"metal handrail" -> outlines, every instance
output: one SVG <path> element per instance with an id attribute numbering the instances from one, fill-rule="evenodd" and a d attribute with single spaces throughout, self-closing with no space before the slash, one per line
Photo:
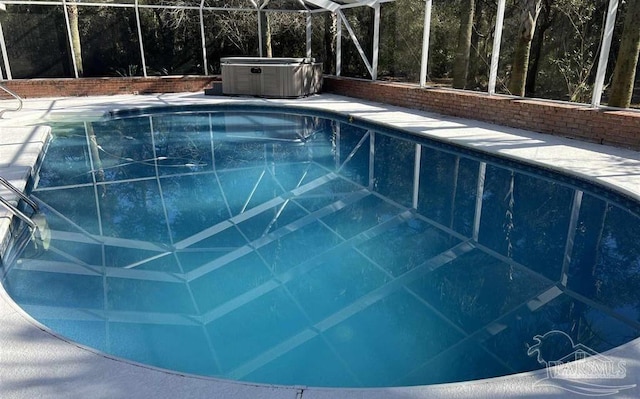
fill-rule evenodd
<path id="1" fill-rule="evenodd" d="M 22 212 L 19 209 L 4 198 L 0 196 L 0 203 L 5 206 L 8 211 L 12 214 L 20 219 L 25 223 L 31 228 L 34 233 L 38 231 L 37 225 L 32 221 L 32 219 Z"/>
<path id="2" fill-rule="evenodd" d="M 17 94 L 5 86 L 4 82 L 0 82 L 0 89 L 1 89 L 16 99 L 19 103 L 16 109 L 6 109 L 0 110 L 0 117 L 1 119 L 5 112 L 9 111 L 14 112 L 20 111 L 23 107 L 23 99 Z"/>
<path id="3" fill-rule="evenodd" d="M 4 198 L 5 197 L 0 196 L 0 203 L 12 214 L 20 219 L 30 227 L 34 233 L 38 233 L 38 228 L 31 218 L 21 211 L 14 205 Z M 28 205 L 33 208 L 34 212 L 38 213 L 39 209 L 37 204 L 14 186 L 5 178 L 0 176 L 0 183 L 15 194 Z"/>
<path id="4" fill-rule="evenodd" d="M 1 176 L 0 177 L 0 184 L 1 184 L 11 191 L 26 203 L 30 206 L 31 206 L 35 213 L 39 211 L 39 207 L 34 201 L 27 197 L 24 193 L 19 190 L 5 178 Z"/>

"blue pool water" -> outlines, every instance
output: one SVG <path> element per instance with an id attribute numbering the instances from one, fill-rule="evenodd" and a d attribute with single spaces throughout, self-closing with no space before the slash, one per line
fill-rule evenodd
<path id="1" fill-rule="evenodd" d="M 18 304 L 41 323 L 72 340 L 119 357 L 181 372 L 263 383 L 345 387 L 402 386 L 472 380 L 543 368 L 538 359 L 560 360 L 576 346 L 557 345 L 538 356 L 535 336 L 562 332 L 569 341 L 602 352 L 640 336 L 640 226 L 636 203 L 592 185 L 547 171 L 328 114 L 300 115 L 294 110 L 213 108 L 121 113 L 108 120 L 58 123 L 31 196 L 40 203 L 51 241 L 33 243 L 2 268 L 4 286 Z"/>

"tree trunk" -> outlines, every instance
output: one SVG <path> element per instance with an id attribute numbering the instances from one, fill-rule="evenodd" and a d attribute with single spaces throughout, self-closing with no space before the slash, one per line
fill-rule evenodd
<path id="1" fill-rule="evenodd" d="M 542 8 L 540 25 L 536 30 L 530 52 L 532 58 L 530 58 L 529 69 L 527 73 L 525 88 L 525 95 L 531 97 L 535 96 L 536 92 L 536 81 L 541 60 L 545 34 L 547 30 L 551 27 L 555 17 L 552 13 L 551 0 L 545 0 Z"/>
<path id="2" fill-rule="evenodd" d="M 480 36 L 479 32 L 481 28 L 480 27 L 483 22 L 483 1 L 478 1 L 474 13 L 474 23 L 475 29 L 472 29 L 472 33 L 470 45 L 470 51 L 473 55 L 473 57 L 470 56 L 467 74 L 467 82 L 466 87 L 470 87 L 474 89 L 479 86 L 478 76 L 481 74 L 479 70 L 480 69 L 480 65 L 479 61 L 482 60 L 482 55 L 480 47 Z"/>
<path id="3" fill-rule="evenodd" d="M 265 25 L 265 36 L 266 54 L 267 58 L 272 58 L 273 56 L 272 40 L 271 19 L 267 13 L 264 13 L 265 17 L 266 24 Z"/>
<path id="4" fill-rule="evenodd" d="M 520 29 L 516 46 L 512 68 L 511 76 L 508 88 L 512 95 L 523 96 L 525 92 L 525 88 L 531 44 L 535 31 L 536 22 L 541 9 L 541 0 L 521 0 L 521 7 Z"/>
<path id="5" fill-rule="evenodd" d="M 374 28 L 374 9 L 371 7 L 361 7 L 366 16 L 362 21 L 367 21 L 365 22 L 366 32 L 365 42 L 363 45 L 364 51 L 371 65 L 373 60 Z"/>
<path id="6" fill-rule="evenodd" d="M 331 74 L 335 74 L 336 52 L 335 46 L 337 33 L 337 15 L 332 12 L 330 13 L 325 13 L 324 26 L 324 45 L 325 49 L 324 68 L 325 72 Z"/>
<path id="7" fill-rule="evenodd" d="M 456 88 L 463 89 L 466 85 L 468 70 L 471 44 L 473 23 L 475 11 L 475 0 L 463 0 L 461 4 L 460 15 L 460 26 L 458 36 L 456 55 L 453 68 L 453 87 Z"/>
<path id="8" fill-rule="evenodd" d="M 628 0 L 623 32 L 620 47 L 615 66 L 611 90 L 608 105 L 627 109 L 630 105 L 633 92 L 634 81 L 640 50 L 640 9 L 640 0 Z"/>
<path id="9" fill-rule="evenodd" d="M 79 30 L 78 9 L 77 5 L 75 4 L 76 0 L 71 0 L 68 6 L 69 18 L 70 31 L 72 44 L 72 49 L 75 59 L 77 69 L 79 78 L 83 76 L 83 67 L 81 47 L 81 43 Z"/>
<path id="10" fill-rule="evenodd" d="M 258 11 L 258 18 L 260 18 L 262 40 L 263 46 L 262 52 L 259 56 L 265 56 L 268 58 L 272 58 L 273 54 L 272 50 L 271 31 L 271 27 L 270 18 L 267 12 L 263 11 Z"/>
<path id="11" fill-rule="evenodd" d="M 385 43 L 381 43 L 380 59 L 386 58 L 386 65 L 388 74 L 392 77 L 396 77 L 396 58 L 397 38 L 397 34 L 398 12 L 396 2 L 392 2 L 384 6 L 388 13 L 385 15 L 387 23 L 386 27 L 389 33 L 388 34 L 389 42 Z"/>

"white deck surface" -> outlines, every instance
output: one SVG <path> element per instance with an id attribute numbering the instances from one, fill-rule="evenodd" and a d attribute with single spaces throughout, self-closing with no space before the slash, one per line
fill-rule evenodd
<path id="1" fill-rule="evenodd" d="M 340 398 L 384 399 L 403 398 L 480 398 L 513 397 L 521 398 L 585 397 L 585 393 L 567 392 L 552 382 L 546 386 L 540 382 L 546 375 L 547 370 L 479 381 L 418 387 L 379 389 L 330 389 L 299 387 L 278 387 L 226 381 L 182 375 L 116 359 L 57 337 L 22 311 L 0 286 L 0 398 L 254 398 L 289 398 L 293 399 Z M 250 102 L 256 104 L 280 104 L 334 111 L 371 121 L 394 126 L 421 135 L 447 140 L 483 151 L 502 154 L 594 180 L 640 200 L 640 153 L 468 120 L 455 118 L 330 95 L 319 95 L 304 99 L 290 100 L 272 100 L 214 97 L 191 93 L 159 95 L 94 97 L 27 100 L 19 113 L 7 113 L 0 121 L 0 173 L 22 189 L 31 173 L 46 140 L 48 129 L 33 127 L 49 120 L 89 113 L 98 117 L 109 110 L 151 106 Z M 605 392 L 616 398 L 640 398 L 640 338 L 606 353 L 607 360 L 625 362 L 626 378 L 620 380 L 610 379 L 589 382 L 603 386 Z M 0 243 L 6 233 L 9 222 L 4 209 L 0 207 Z M 11 101 L 0 101 L 0 106 L 13 106 Z M 636 385 L 617 391 L 610 387 Z"/>

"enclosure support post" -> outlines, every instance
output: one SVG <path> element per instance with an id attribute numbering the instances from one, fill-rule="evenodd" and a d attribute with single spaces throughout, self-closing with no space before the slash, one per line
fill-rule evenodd
<path id="1" fill-rule="evenodd" d="M 500 50 L 505 8 L 505 0 L 498 0 L 498 6 L 496 18 L 495 31 L 492 53 L 488 90 L 489 95 L 494 95 L 496 85 Z"/>
<path id="2" fill-rule="evenodd" d="M 12 80 L 12 76 L 10 68 L 5 40 L 1 23 L 0 24 L 0 46 L 4 63 L 5 70 L 6 72 L 7 80 Z M 2 78 L 1 74 L 0 73 L 0 78 Z"/>
<path id="3" fill-rule="evenodd" d="M 311 59 L 312 55 L 312 16 L 310 12 L 306 12 L 306 57 Z"/>
<path id="4" fill-rule="evenodd" d="M 341 61 L 342 39 L 342 21 L 340 17 L 337 13 L 333 13 L 336 15 L 336 76 L 341 76 Z"/>
<path id="5" fill-rule="evenodd" d="M 141 58 L 143 74 L 144 77 L 147 77 L 147 72 L 146 61 L 144 52 L 144 48 L 142 35 L 141 30 L 141 26 L 139 10 L 139 0 L 135 0 L 135 5 L 134 7 L 136 19 L 137 33 L 138 31 L 139 46 Z"/>
<path id="6" fill-rule="evenodd" d="M 200 20 L 201 36 L 202 45 L 203 67 L 205 76 L 208 76 L 208 66 L 206 46 L 206 40 L 204 24 L 203 9 L 205 0 L 201 0 L 199 11 Z"/>
<path id="7" fill-rule="evenodd" d="M 619 0 L 610 0 L 606 18 L 605 26 L 603 34 L 602 45 L 600 51 L 599 62 L 592 94 L 591 107 L 599 107 L 600 105 L 606 72 L 612 39 L 619 2 Z"/>
<path id="8" fill-rule="evenodd" d="M 422 51 L 421 58 L 420 83 L 420 87 L 425 87 L 427 78 L 428 58 L 429 45 L 430 33 L 430 25 L 432 6 L 432 0 L 425 0 L 425 7 L 423 29 Z"/>
<path id="9" fill-rule="evenodd" d="M 378 69 L 379 49 L 380 23 L 380 3 L 376 2 L 374 6 L 374 29 L 373 46 L 372 65 L 372 69 L 371 73 L 373 81 L 377 80 Z"/>
<path id="10" fill-rule="evenodd" d="M 69 43 L 69 47 L 71 55 L 75 78 L 78 78 L 79 76 L 75 54 L 73 48 L 73 40 L 71 34 L 71 30 L 66 0 L 63 0 L 63 5 L 66 27 L 67 32 L 67 36 Z"/>
<path id="11" fill-rule="evenodd" d="M 262 29 L 263 29 L 262 24 L 262 12 L 264 12 L 260 9 L 258 7 L 256 10 L 257 14 L 257 18 L 258 40 L 258 45 L 259 57 L 263 57 L 264 53 L 263 46 L 264 48 Z"/>
<path id="12" fill-rule="evenodd" d="M 338 14 L 342 20 L 357 50 L 369 73 L 373 80 L 375 80 L 374 76 L 374 72 L 372 67 L 356 35 L 346 17 L 342 11 L 338 9 Z"/>

